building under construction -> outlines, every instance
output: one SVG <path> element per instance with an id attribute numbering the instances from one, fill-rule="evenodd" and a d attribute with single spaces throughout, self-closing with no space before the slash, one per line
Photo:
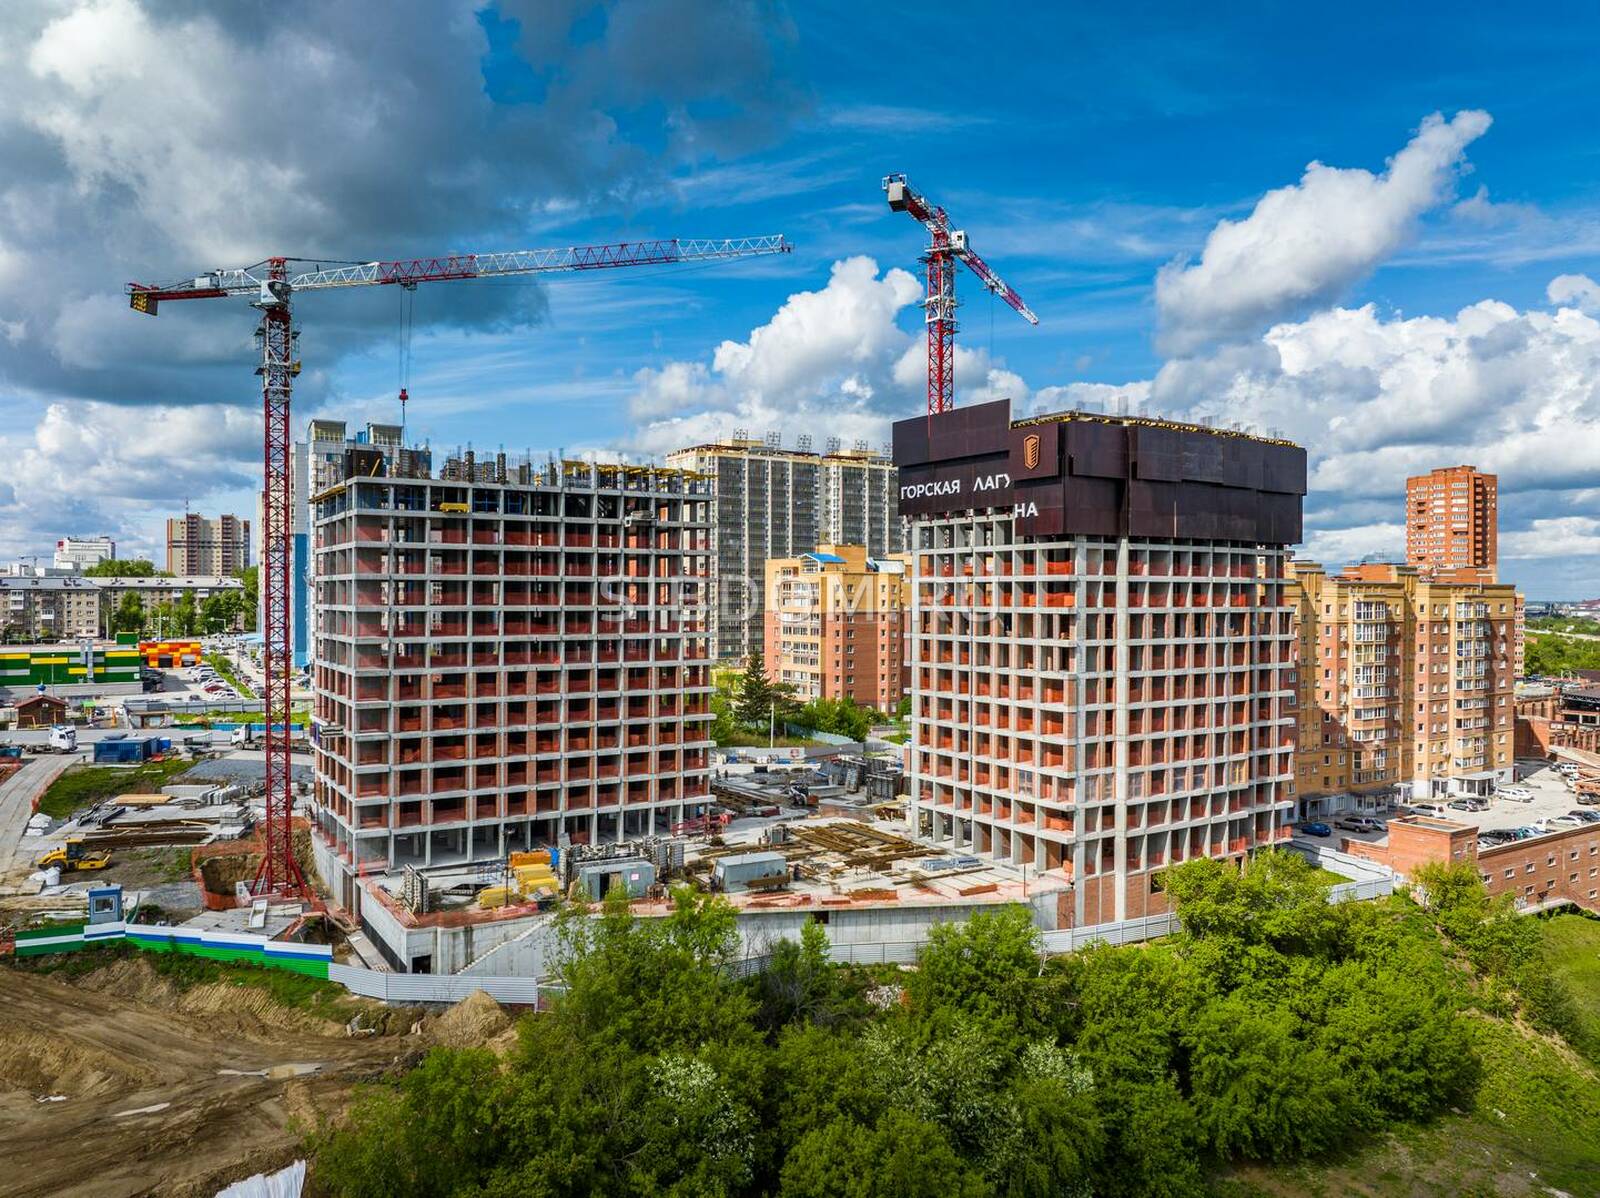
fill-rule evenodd
<path id="1" fill-rule="evenodd" d="M 471 454 L 445 461 L 440 478 L 387 476 L 381 455 L 353 449 L 342 480 L 315 496 L 317 645 L 315 649 L 316 821 L 332 848 L 339 876 L 327 878 L 341 904 L 357 910 L 356 872 L 488 860 L 561 842 L 600 843 L 650 835 L 701 814 L 708 797 L 709 677 L 706 601 L 710 481 L 676 470 L 595 465 L 587 462 L 476 462 Z"/>

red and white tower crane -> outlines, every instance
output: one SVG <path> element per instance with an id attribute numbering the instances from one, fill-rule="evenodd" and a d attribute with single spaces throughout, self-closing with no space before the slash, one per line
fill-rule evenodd
<path id="1" fill-rule="evenodd" d="M 1035 326 L 1039 320 L 1020 297 L 969 245 L 966 232 L 953 228 L 947 213 L 911 188 L 902 172 L 884 177 L 883 184 L 891 210 L 907 212 L 929 230 L 931 242 L 921 259 L 926 269 L 926 296 L 924 303 L 928 351 L 928 374 L 927 397 L 929 414 L 946 411 L 954 407 L 954 340 L 957 327 L 954 262 L 961 261 L 981 279 L 985 287 Z"/>
<path id="2" fill-rule="evenodd" d="M 394 284 L 409 289 L 426 282 L 584 271 L 726 259 L 789 252 L 792 247 L 781 235 L 724 240 L 656 240 L 602 245 L 328 265 L 278 256 L 245 268 L 215 270 L 162 287 L 132 282 L 127 288 L 133 310 L 155 316 L 162 301 L 245 297 L 261 313 L 256 338 L 260 350 L 264 421 L 263 557 L 259 565 L 263 644 L 266 804 L 263 859 L 251 889 L 257 895 L 307 895 L 309 890 L 292 848 L 289 725 L 292 658 L 290 638 L 291 540 L 290 401 L 293 377 L 300 372 L 291 302 L 297 293 L 347 287 Z"/>

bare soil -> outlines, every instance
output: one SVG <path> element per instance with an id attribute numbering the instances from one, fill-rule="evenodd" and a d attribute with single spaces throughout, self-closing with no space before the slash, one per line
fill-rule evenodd
<path id="1" fill-rule="evenodd" d="M 261 990 L 202 984 L 181 991 L 138 960 L 117 962 L 74 983 L 0 966 L 0 1162 L 0 1195 L 24 1198 L 64 1195 L 104 1198 L 150 1195 L 209 1198 L 230 1182 L 294 1160 L 303 1132 L 343 1110 L 353 1084 L 411 1064 L 433 1037 L 422 1035 L 345 1037 L 343 1022 L 276 1005 Z"/>

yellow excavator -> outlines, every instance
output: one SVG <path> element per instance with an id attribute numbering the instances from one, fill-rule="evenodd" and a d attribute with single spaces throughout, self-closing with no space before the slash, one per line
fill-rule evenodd
<path id="1" fill-rule="evenodd" d="M 82 836 L 68 837 L 64 846 L 51 850 L 37 860 L 36 867 L 41 869 L 57 866 L 64 870 L 102 870 L 111 863 L 111 854 L 105 850 L 86 850 Z"/>

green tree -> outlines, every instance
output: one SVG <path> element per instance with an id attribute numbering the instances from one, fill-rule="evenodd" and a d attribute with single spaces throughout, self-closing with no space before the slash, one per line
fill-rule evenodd
<path id="1" fill-rule="evenodd" d="M 876 1127 L 869 1128 L 842 1118 L 803 1137 L 791 1150 L 782 1171 L 782 1198 L 878 1198 L 889 1194 L 901 1198 L 980 1198 L 993 1192 L 981 1175 L 962 1161 L 939 1126 L 901 1110 L 890 1110 Z"/>
<path id="2" fill-rule="evenodd" d="M 198 630 L 199 615 L 193 591 L 184 590 L 176 603 L 171 606 L 172 632 L 182 636 L 194 636 Z"/>
<path id="3" fill-rule="evenodd" d="M 113 634 L 121 632 L 142 633 L 145 626 L 145 613 L 141 596 L 133 591 L 126 591 L 122 595 L 111 617 L 111 629 Z"/>
<path id="4" fill-rule="evenodd" d="M 83 574 L 89 577 L 171 577 L 164 571 L 158 571 L 149 559 L 135 558 L 131 559 L 109 559 L 95 564 L 84 569 Z"/>
<path id="5" fill-rule="evenodd" d="M 733 716 L 737 723 L 746 727 L 765 726 L 774 718 L 774 711 L 784 693 L 767 678 L 762 652 L 758 649 L 749 655 L 744 669 L 738 678 Z M 776 716 L 780 723 L 785 712 L 778 709 Z"/>
<path id="6" fill-rule="evenodd" d="M 809 917 L 802 927 L 800 940 L 780 939 L 773 946 L 767 966 L 752 979 L 752 986 L 757 1004 L 756 1023 L 770 1034 L 793 1022 L 808 1021 L 828 1024 L 840 1017 L 840 997 L 837 972 L 830 960 L 827 934 L 820 924 Z"/>
<path id="7" fill-rule="evenodd" d="M 869 734 L 875 713 L 858 705 L 848 697 L 833 699 L 821 698 L 813 700 L 793 713 L 792 722 L 817 731 L 844 736 L 857 741 L 864 741 Z"/>

